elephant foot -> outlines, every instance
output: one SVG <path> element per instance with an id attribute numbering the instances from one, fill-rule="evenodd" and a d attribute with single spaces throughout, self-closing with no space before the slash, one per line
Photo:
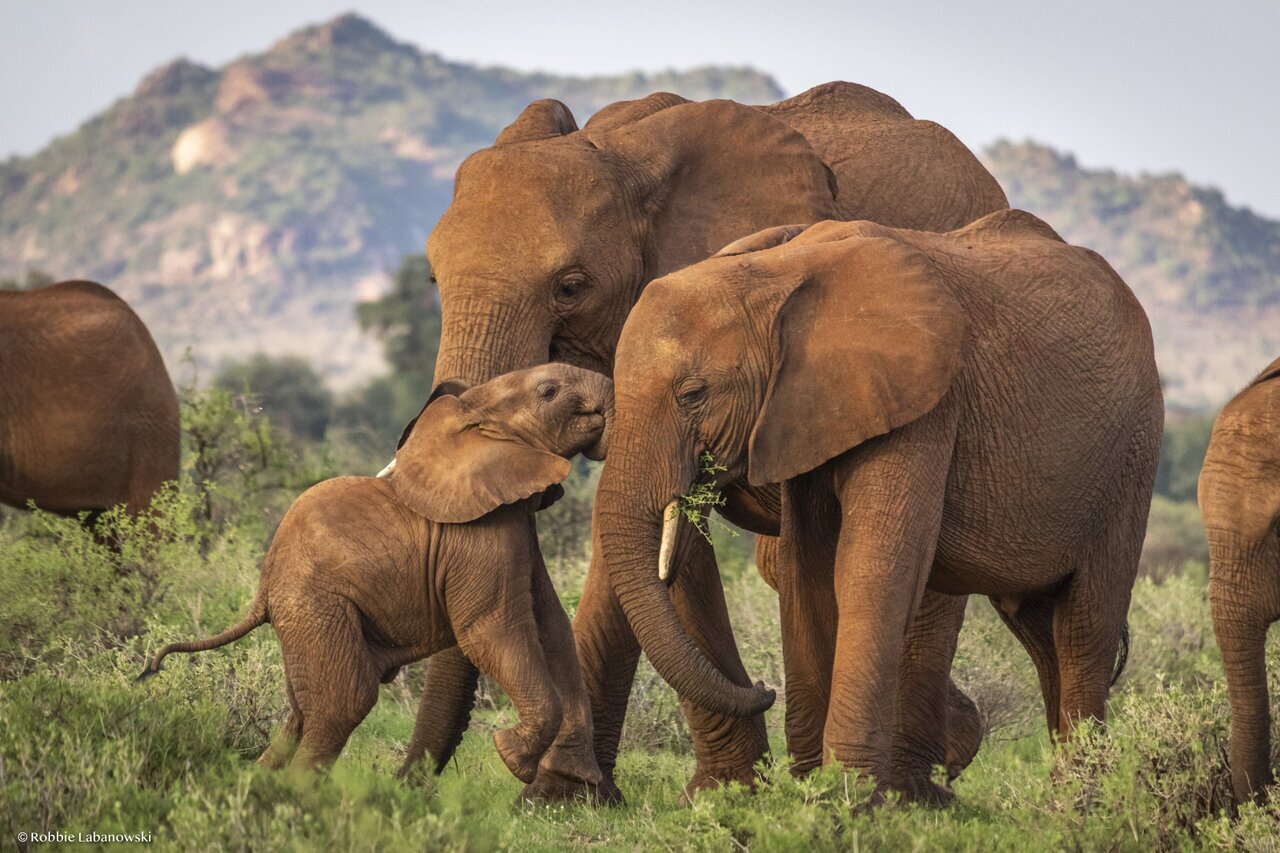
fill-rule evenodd
<path id="1" fill-rule="evenodd" d="M 928 772 L 915 771 L 900 775 L 899 783 L 892 788 L 901 796 L 902 802 L 922 805 L 931 808 L 945 808 L 954 802 L 955 794 L 948 788 L 934 782 Z"/>
<path id="2" fill-rule="evenodd" d="M 722 787 L 732 782 L 738 782 L 754 791 L 760 779 L 759 773 L 752 767 L 735 767 L 737 768 L 697 769 L 680 796 L 680 805 L 690 805 L 699 791 Z"/>
<path id="3" fill-rule="evenodd" d="M 623 795 L 612 779 L 606 778 L 597 784 L 589 784 L 540 771 L 534 781 L 525 786 L 520 795 L 522 801 L 550 803 L 563 802 L 580 802 L 595 806 L 619 806 L 624 805 Z"/>
<path id="4" fill-rule="evenodd" d="M 498 752 L 507 768 L 522 782 L 531 783 L 535 780 L 541 753 L 531 748 L 521 736 L 513 729 L 495 731 L 494 742 Z"/>

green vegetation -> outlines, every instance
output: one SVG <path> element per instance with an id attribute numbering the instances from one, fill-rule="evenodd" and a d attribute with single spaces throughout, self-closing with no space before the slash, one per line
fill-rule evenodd
<path id="1" fill-rule="evenodd" d="M 276 359 L 258 353 L 246 361 L 225 364 L 214 380 L 214 386 L 238 397 L 244 407 L 269 414 L 275 422 L 297 437 L 317 441 L 323 439 L 333 414 L 334 403 L 333 395 L 307 361 L 296 356 Z"/>
<path id="2" fill-rule="evenodd" d="M 278 648 L 269 630 L 260 630 L 228 648 L 176 660 L 154 680 L 134 682 L 147 657 L 165 642 L 213 633 L 240 618 L 251 599 L 269 535 L 293 496 L 336 470 L 373 470 L 382 457 L 360 458 L 347 429 L 331 423 L 326 443 L 275 425 L 291 408 L 259 406 L 254 382 L 298 370 L 265 363 L 233 371 L 225 387 L 181 388 L 185 444 L 183 480 L 159 499 L 152 515 L 134 521 L 110 512 L 90 532 L 72 520 L 15 511 L 0 517 L 0 831 L 152 832 L 159 849 L 559 850 L 568 847 L 763 850 L 877 848 L 1016 850 L 1028 847 L 1084 849 L 1267 849 L 1280 829 L 1280 807 L 1245 808 L 1234 823 L 1228 818 L 1227 701 L 1208 613 L 1204 548 L 1194 504 L 1181 499 L 1198 466 L 1204 418 L 1172 417 L 1144 561 L 1130 611 L 1133 652 L 1111 704 L 1110 728 L 1066 749 L 1049 744 L 1033 667 L 986 600 L 972 599 L 955 666 L 956 679 L 978 704 L 989 734 L 977 760 L 955 785 L 958 804 L 940 812 L 896 805 L 865 813 L 866 787 L 832 767 L 798 781 L 786 772 L 782 702 L 768 714 L 774 755 L 755 794 L 737 787 L 701 794 L 690 807 L 678 801 L 694 761 L 678 700 L 643 660 L 631 698 L 617 777 L 629 801 L 622 809 L 517 803 L 520 784 L 505 770 L 492 747 L 491 732 L 513 722 L 513 711 L 496 686 L 482 679 L 478 710 L 456 760 L 440 777 L 393 778 L 413 729 L 419 668 L 389 685 L 332 773 L 319 779 L 267 773 L 252 763 L 283 719 L 285 702 Z M 783 686 L 777 601 L 752 566 L 752 536 L 735 537 L 711 527 L 739 646 L 751 676 Z M 589 554 L 591 498 L 600 466 L 577 459 L 563 499 L 537 517 L 543 551 L 564 605 L 572 613 L 580 599 Z M 384 337 L 420 354 L 432 339 L 411 329 Z M 1274 690 L 1280 690 L 1280 644 L 1269 649 Z"/>
<path id="3" fill-rule="evenodd" d="M 631 699 L 618 776 L 629 803 L 618 809 L 517 804 L 520 785 L 502 766 L 491 745 L 491 732 L 514 719 L 505 699 L 489 684 L 457 760 L 441 777 L 392 778 L 407 744 L 417 703 L 405 678 L 384 687 L 381 701 L 330 776 L 313 779 L 263 772 L 252 763 L 283 718 L 284 700 L 278 649 L 269 630 L 261 630 L 228 648 L 176 660 L 157 678 L 135 683 L 146 656 L 167 641 L 215 632 L 239 617 L 251 598 L 264 545 L 262 494 L 226 481 L 218 493 L 227 510 L 219 528 L 202 520 L 200 490 L 188 475 L 145 522 L 108 516 L 96 539 L 74 522 L 38 514 L 7 515 L 0 532 L 0 831 L 153 832 L 159 849 L 557 850 L 581 845 L 622 849 L 847 849 L 851 847 L 1024 850 L 1032 837 L 1040 849 L 1262 849 L 1280 830 L 1280 808 L 1246 808 L 1236 823 L 1227 820 L 1226 698 L 1209 622 L 1202 566 L 1137 583 L 1131 614 L 1133 655 L 1112 703 L 1110 728 L 1069 749 L 1053 748 L 1044 732 L 1033 667 L 985 600 L 974 599 L 956 663 L 956 678 L 979 703 L 991 733 L 974 765 L 955 783 L 958 804 L 941 812 L 897 806 L 856 814 L 868 791 L 833 767 L 797 782 L 780 758 L 762 768 L 768 781 L 754 794 L 739 788 L 701 794 L 691 807 L 677 802 L 693 761 L 676 698 L 645 663 Z M 782 683 L 776 600 L 754 571 L 726 571 L 727 596 L 748 671 L 774 685 Z M 570 610 L 580 594 L 585 568 L 582 553 L 561 552 L 547 561 Z M 783 755 L 781 706 L 768 714 L 775 755 Z M 1272 645 L 1271 672 L 1280 683 L 1280 646 Z M 545 540 L 550 521 L 558 506 L 539 517 Z M 575 487 L 589 493 L 589 470 Z"/>

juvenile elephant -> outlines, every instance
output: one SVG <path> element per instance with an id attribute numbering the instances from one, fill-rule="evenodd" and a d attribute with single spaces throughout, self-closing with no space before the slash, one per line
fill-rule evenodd
<path id="1" fill-rule="evenodd" d="M 667 92 L 609 105 L 579 129 L 567 107 L 555 100 L 533 102 L 500 136 L 494 146 L 470 156 L 458 171 L 453 202 L 428 240 L 428 252 L 439 283 L 443 316 L 435 382 L 481 382 L 505 371 L 558 360 L 610 373 L 621 326 L 649 280 L 706 258 L 731 241 L 773 225 L 829 219 L 868 219 L 892 226 L 947 231 L 1008 205 L 1000 186 L 961 142 L 936 123 L 914 119 L 896 100 L 866 87 L 834 81 L 772 105 L 753 107 L 722 100 L 694 103 Z M 594 554 L 574 625 L 596 722 L 597 754 L 612 792 L 612 773 L 639 650 L 599 558 Z M 713 551 L 701 541 L 690 543 L 671 596 L 700 649 L 739 686 L 751 686 L 735 646 Z M 697 764 L 689 790 L 730 780 L 750 780 L 768 745 L 762 717 L 732 719 L 686 704 Z M 474 696 L 475 672 L 460 655 L 447 653 L 431 659 L 427 682 L 441 701 L 430 749 L 442 761 L 456 744 Z M 777 533 L 776 488 L 763 495 L 735 492 L 736 520 L 760 533 Z M 963 601 L 937 603 L 952 618 L 962 617 Z"/>
<path id="2" fill-rule="evenodd" d="M 177 398 L 159 351 L 143 323 L 122 299 L 106 288 L 88 281 L 69 281 L 30 291 L 0 292 L 0 502 L 24 508 L 32 500 L 41 509 L 68 515 L 100 512 L 122 503 L 131 514 L 145 508 L 164 482 L 177 479 L 179 471 L 180 429 Z"/>
<path id="3" fill-rule="evenodd" d="M 1265 655 L 1267 628 L 1280 617 L 1280 363 L 1277 359 L 1225 406 L 1216 421 L 1199 481 L 1199 502 L 1209 545 L 1210 561 L 1209 593 L 1214 628 L 1227 680 L 1232 716 L 1230 759 L 1234 792 L 1238 802 L 1259 795 L 1274 779 L 1271 761 L 1270 714 Z"/>
<path id="4" fill-rule="evenodd" d="M 495 734 L 497 748 L 508 768 L 523 781 L 532 783 L 540 763 L 543 773 L 572 784 L 597 784 L 602 779 L 593 754 L 590 710 L 575 653 L 570 623 L 556 596 L 538 550 L 533 515 L 545 491 L 568 476 L 571 456 L 602 454 L 611 389 L 607 378 L 567 365 L 548 365 L 504 376 L 455 396 L 441 395 L 422 413 L 387 478 L 342 477 L 316 485 L 299 497 L 284 518 L 264 561 L 260 586 L 248 617 L 212 639 L 167 645 L 155 656 L 143 676 L 156 673 L 167 654 L 215 649 L 270 621 L 281 643 L 291 713 L 281 737 L 259 759 L 266 766 L 312 766 L 333 761 L 377 700 L 379 682 L 390 682 L 400 667 L 455 644 L 506 691 L 520 715 L 516 727 Z M 424 755 L 421 715 L 403 769 Z"/>
<path id="5" fill-rule="evenodd" d="M 611 446 L 597 493 L 600 545 L 618 598 L 648 658 L 680 695 L 700 705 L 731 693 L 732 679 L 714 674 L 670 603 L 664 583 L 678 567 L 680 501 L 693 484 L 783 484 L 778 562 L 788 716 L 825 719 L 820 741 L 788 739 L 799 761 L 834 758 L 916 798 L 947 798 L 929 780 L 930 767 L 946 758 L 936 732 L 945 728 L 948 671 L 902 653 L 929 614 L 912 618 L 926 590 L 955 595 L 986 593 L 1032 655 L 1038 669 L 1051 731 L 1066 737 L 1079 719 L 1103 717 L 1146 525 L 1164 412 L 1147 319 L 1127 286 L 1097 254 L 1067 245 L 1045 224 L 1022 211 L 1002 211 L 942 236 L 860 222 L 772 228 L 731 245 L 715 257 L 650 284 L 629 317 L 618 344 Z"/>

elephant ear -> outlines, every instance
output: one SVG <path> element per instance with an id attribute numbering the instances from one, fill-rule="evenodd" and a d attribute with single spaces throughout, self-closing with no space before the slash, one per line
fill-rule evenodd
<path id="1" fill-rule="evenodd" d="M 495 147 L 567 135 L 579 129 L 570 110 L 564 103 L 554 99 L 542 99 L 532 103 L 524 109 L 517 119 L 504 129 L 495 142 Z"/>
<path id="2" fill-rule="evenodd" d="M 723 100 L 674 105 L 625 125 L 585 130 L 580 133 L 603 151 L 614 153 L 639 176 L 647 223 L 646 278 L 653 279 L 709 257 L 732 241 L 782 222 L 810 222 L 837 217 L 835 175 L 799 132 L 759 109 Z"/>
<path id="3" fill-rule="evenodd" d="M 737 240 L 726 246 L 716 253 L 715 257 L 726 257 L 751 253 L 775 247 L 789 241 L 805 231 L 809 226 L 796 224 L 778 226 L 760 231 Z"/>
<path id="4" fill-rule="evenodd" d="M 396 458 L 396 467 L 389 479 L 401 503 L 414 512 L 439 523 L 468 523 L 503 505 L 529 498 L 566 479 L 572 467 L 567 459 L 483 428 L 456 396 L 441 396 L 425 408 Z"/>
<path id="5" fill-rule="evenodd" d="M 962 366 L 967 327 L 963 310 L 937 269 L 924 254 L 890 237 L 847 236 L 829 243 L 812 244 L 798 241 L 769 259 L 785 270 L 773 331 L 773 365 L 762 409 L 749 438 L 748 480 L 755 485 L 781 482 L 799 475 L 872 438 L 913 421 L 933 409 L 944 397 Z"/>

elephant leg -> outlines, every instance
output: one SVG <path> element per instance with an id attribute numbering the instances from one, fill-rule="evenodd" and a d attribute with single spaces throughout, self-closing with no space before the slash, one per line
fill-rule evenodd
<path id="1" fill-rule="evenodd" d="M 614 780 L 614 771 L 630 693 L 641 649 L 615 595 L 597 542 L 594 546 L 582 595 L 572 623 L 581 671 L 591 705 L 595 757 L 603 777 L 599 790 L 600 800 L 620 804 L 624 798 Z"/>
<path id="2" fill-rule="evenodd" d="M 691 536 L 671 591 L 674 605 L 688 634 L 711 662 L 735 684 L 745 687 L 752 685 L 736 647 L 715 555 L 710 543 L 700 536 Z M 763 713 L 749 718 L 731 717 L 710 713 L 689 702 L 681 702 L 691 733 L 696 761 L 695 773 L 685 789 L 686 799 L 699 790 L 735 781 L 753 785 L 757 777 L 755 766 L 768 752 L 768 741 Z"/>
<path id="3" fill-rule="evenodd" d="M 552 800 L 574 798 L 585 792 L 592 793 L 603 777 L 595 759 L 590 703 L 580 669 L 571 625 L 543 564 L 534 540 L 532 553 L 535 561 L 532 590 L 540 637 L 556 689 L 560 695 L 563 711 L 561 726 L 556 738 L 541 760 L 535 780 L 524 790 L 525 799 Z"/>
<path id="4" fill-rule="evenodd" d="M 946 595 L 926 590 L 905 638 L 899 671 L 896 724 L 893 739 L 893 763 L 897 777 L 895 785 L 911 799 L 932 804 L 943 804 L 953 799 L 953 794 L 932 781 L 933 767 L 943 764 L 951 775 L 953 765 L 967 766 L 981 742 L 981 726 L 968 719 L 959 719 L 960 714 L 971 713 L 976 717 L 976 709 L 950 680 L 950 673 L 967 597 Z M 953 702 L 951 692 L 959 693 L 962 701 Z M 958 719 L 951 719 L 953 707 Z"/>
<path id="5" fill-rule="evenodd" d="M 1105 594 L 1091 584 L 1089 575 L 1076 572 L 1054 611 L 1053 631 L 1060 669 L 1060 691 L 1057 733 L 1067 740 L 1076 724 L 1086 719 L 1105 721 L 1105 705 L 1111 685 L 1128 607 L 1130 587 L 1126 585 L 1123 590 L 1108 590 Z"/>
<path id="6" fill-rule="evenodd" d="M 427 753 L 432 756 L 433 773 L 440 774 L 460 743 L 469 723 L 470 713 L 474 705 L 479 672 L 457 646 L 440 652 L 428 659 L 414 728 L 404 762 L 397 772 L 397 778 L 405 778 Z"/>
<path id="7" fill-rule="evenodd" d="M 794 535 L 799 528 L 796 516 L 786 514 L 794 501 L 784 494 L 784 518 L 788 519 L 773 551 L 775 558 L 774 565 L 767 567 L 779 596 L 785 677 L 785 733 L 794 775 L 802 776 L 821 765 L 824 759 L 823 736 L 828 711 L 836 642 L 837 611 L 834 590 L 835 531 L 838 524 L 822 525 L 820 529 L 831 531 L 832 536 L 803 538 Z M 804 507 L 809 513 L 817 510 L 813 507 Z"/>
<path id="8" fill-rule="evenodd" d="M 458 633 L 459 644 L 465 654 L 484 672 L 490 675 L 509 697 L 518 714 L 518 721 L 514 727 L 495 732 L 494 741 L 500 756 L 512 774 L 527 784 L 535 779 L 539 763 L 559 732 L 563 716 L 563 706 L 544 653 L 530 591 L 529 595 L 494 610 Z"/>
<path id="9" fill-rule="evenodd" d="M 302 732 L 302 717 L 299 711 L 295 708 L 291 713 L 283 728 L 258 759 L 258 763 L 271 770 L 280 770 L 291 761 L 296 751 Z"/>
<path id="10" fill-rule="evenodd" d="M 289 647 L 284 657 L 287 680 L 293 691 L 302 724 L 297 749 L 289 765 L 293 769 L 311 770 L 331 764 L 340 754 L 351 734 L 376 704 L 382 670 L 376 667 L 365 645 L 360 615 L 350 603 L 340 599 L 333 602 L 332 617 L 300 626 L 287 616 L 274 624 L 283 647 Z"/>
<path id="11" fill-rule="evenodd" d="M 834 564 L 834 586 L 839 615 L 830 704 L 824 734 L 824 753 L 846 766 L 871 775 L 880 787 L 895 784 L 892 749 L 896 720 L 899 672 L 907 635 L 921 602 L 934 559 L 956 429 L 955 411 L 946 407 L 859 448 L 834 464 L 831 481 L 843 512 Z M 815 481 L 811 474 L 795 484 L 800 489 Z"/>
<path id="12" fill-rule="evenodd" d="M 1229 751 L 1234 796 L 1238 803 L 1259 795 L 1275 780 L 1271 760 L 1271 716 L 1268 691 L 1265 645 L 1268 627 L 1280 617 L 1280 540 L 1273 534 L 1261 543 L 1245 541 L 1234 531 L 1208 530 L 1211 562 L 1209 593 L 1215 636 L 1221 653 L 1231 709 L 1231 737 Z"/>
<path id="13" fill-rule="evenodd" d="M 1014 611 L 1008 613 L 997 599 L 991 599 L 1002 620 L 1026 650 L 1036 669 L 1044 703 L 1049 734 L 1056 735 L 1058 730 L 1060 679 L 1059 666 L 1053 631 L 1053 620 L 1054 608 L 1052 600 L 1046 597 L 1035 597 L 1022 600 Z"/>

